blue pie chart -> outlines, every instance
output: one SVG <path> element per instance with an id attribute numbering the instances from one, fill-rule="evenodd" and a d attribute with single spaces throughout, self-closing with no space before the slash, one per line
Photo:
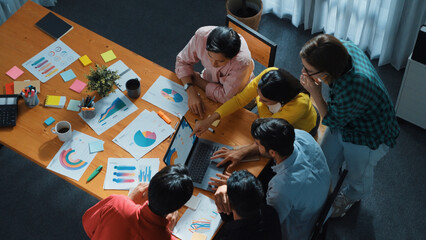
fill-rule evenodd
<path id="1" fill-rule="evenodd" d="M 156 140 L 156 135 L 154 132 L 146 131 L 142 132 L 139 130 L 135 133 L 134 137 L 134 141 L 138 146 L 143 147 L 147 147 L 152 145 Z"/>

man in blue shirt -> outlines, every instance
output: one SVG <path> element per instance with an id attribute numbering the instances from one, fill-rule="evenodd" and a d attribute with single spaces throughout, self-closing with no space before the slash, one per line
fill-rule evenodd
<path id="1" fill-rule="evenodd" d="M 260 152 L 263 156 L 272 158 L 276 165 L 271 168 L 276 174 L 269 182 L 268 190 L 266 196 L 267 204 L 273 206 L 278 213 L 280 221 L 282 234 L 284 239 L 308 239 L 327 197 L 329 191 L 331 180 L 331 176 L 323 153 L 319 145 L 310 134 L 304 131 L 295 129 L 285 119 L 263 118 L 254 121 L 251 128 L 251 132 Z M 219 212 L 226 212 L 226 209 L 222 207 L 227 198 L 225 191 L 216 191 L 215 197 Z"/>

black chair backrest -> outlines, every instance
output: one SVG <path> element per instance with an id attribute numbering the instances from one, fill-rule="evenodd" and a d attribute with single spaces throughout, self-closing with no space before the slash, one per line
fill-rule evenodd
<path id="1" fill-rule="evenodd" d="M 317 240 L 321 233 L 324 223 L 324 222 L 333 203 L 339 192 L 345 178 L 348 172 L 349 171 L 345 169 L 341 174 L 337 183 L 332 193 L 328 196 L 324 205 L 322 209 L 314 227 L 314 229 L 311 236 L 311 240 Z"/>
<path id="2" fill-rule="evenodd" d="M 270 67 L 274 66 L 275 57 L 277 46 L 277 44 L 273 42 L 259 33 L 232 16 L 228 14 L 226 17 L 226 25 L 234 30 L 238 33 L 243 36 L 247 43 L 253 59 L 261 64 L 266 67 Z"/>

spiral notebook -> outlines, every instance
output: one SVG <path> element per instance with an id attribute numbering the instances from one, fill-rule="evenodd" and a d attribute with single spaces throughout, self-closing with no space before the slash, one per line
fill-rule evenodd
<path id="1" fill-rule="evenodd" d="M 66 98 L 67 97 L 63 96 L 47 95 L 45 102 L 45 107 L 52 107 L 59 108 L 63 108 L 66 102 Z"/>

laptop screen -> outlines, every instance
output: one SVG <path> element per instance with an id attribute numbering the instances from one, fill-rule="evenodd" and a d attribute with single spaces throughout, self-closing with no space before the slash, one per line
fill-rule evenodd
<path id="1" fill-rule="evenodd" d="M 184 165 L 190 153 L 192 147 L 196 139 L 195 135 L 190 138 L 190 134 L 192 134 L 193 130 L 189 124 L 184 117 L 183 117 L 175 134 L 167 152 L 165 156 L 164 161 L 166 165 L 171 165 L 180 164 Z"/>

